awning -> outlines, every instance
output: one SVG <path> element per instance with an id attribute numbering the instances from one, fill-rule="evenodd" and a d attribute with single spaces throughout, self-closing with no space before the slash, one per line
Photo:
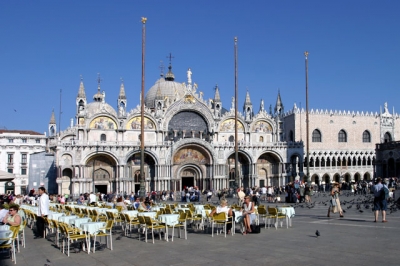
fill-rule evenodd
<path id="1" fill-rule="evenodd" d="M 11 180 L 15 178 L 15 175 L 11 173 L 10 173 L 0 170 L 0 181 L 4 181 L 8 180 L 7 181 Z"/>

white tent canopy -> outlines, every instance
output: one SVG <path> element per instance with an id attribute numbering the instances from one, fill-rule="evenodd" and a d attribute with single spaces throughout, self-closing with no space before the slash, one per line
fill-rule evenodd
<path id="1" fill-rule="evenodd" d="M 15 175 L 11 173 L 10 173 L 0 170 L 0 181 L 3 180 L 7 180 L 14 179 L 15 177 Z"/>

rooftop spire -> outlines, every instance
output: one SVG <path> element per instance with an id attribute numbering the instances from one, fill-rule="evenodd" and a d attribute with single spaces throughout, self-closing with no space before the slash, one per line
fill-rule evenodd
<path id="1" fill-rule="evenodd" d="M 83 82 L 83 78 L 81 74 L 80 79 L 80 85 L 77 97 L 80 98 L 86 98 L 85 90 Z"/>
<path id="2" fill-rule="evenodd" d="M 214 102 L 219 102 L 221 101 L 220 96 L 218 84 L 216 84 L 215 89 Z"/>
<path id="3" fill-rule="evenodd" d="M 275 113 L 278 113 L 276 112 L 281 113 L 283 111 L 284 107 L 282 103 L 281 97 L 280 94 L 280 89 L 278 89 L 278 93 L 276 105 L 274 111 L 275 109 Z"/>
<path id="4" fill-rule="evenodd" d="M 49 124 L 56 124 L 55 116 L 54 109 L 55 108 L 53 108 L 50 120 Z"/>
<path id="5" fill-rule="evenodd" d="M 126 99 L 126 97 L 125 92 L 123 79 L 121 77 L 121 83 L 120 90 L 119 94 L 118 99 Z"/>
<path id="6" fill-rule="evenodd" d="M 247 88 L 246 94 L 245 105 L 252 105 L 250 98 L 249 92 Z"/>

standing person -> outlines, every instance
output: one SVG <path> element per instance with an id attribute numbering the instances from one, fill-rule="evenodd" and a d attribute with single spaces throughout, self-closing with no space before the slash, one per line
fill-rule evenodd
<path id="1" fill-rule="evenodd" d="M 97 201 L 97 197 L 96 196 L 92 191 L 89 196 L 89 204 L 92 205 L 96 205 Z"/>
<path id="2" fill-rule="evenodd" d="M 341 218 L 343 218 L 343 212 L 341 208 L 339 197 L 340 192 L 339 187 L 339 185 L 336 181 L 332 187 L 331 191 L 330 192 L 331 197 L 330 202 L 330 207 L 329 205 L 327 217 L 330 217 L 330 213 L 331 211 L 335 213 L 337 210 L 339 213 Z"/>
<path id="3" fill-rule="evenodd" d="M 372 188 L 372 190 L 374 194 L 374 202 L 375 218 L 374 222 L 377 222 L 379 214 L 379 211 L 382 211 L 382 222 L 387 222 L 386 218 L 387 202 L 385 196 L 385 186 L 387 190 L 386 186 L 382 184 L 382 180 L 379 176 L 376 181 L 376 183 Z"/>
<path id="4" fill-rule="evenodd" d="M 49 213 L 49 198 L 44 187 L 39 187 L 39 194 L 40 196 L 38 200 L 38 209 L 36 226 L 37 228 L 35 239 L 42 238 L 43 238 L 44 234 L 44 221 L 43 217 L 47 217 Z"/>

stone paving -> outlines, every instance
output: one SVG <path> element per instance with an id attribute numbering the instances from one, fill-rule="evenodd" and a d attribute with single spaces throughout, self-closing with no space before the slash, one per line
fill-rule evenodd
<path id="1" fill-rule="evenodd" d="M 329 199 L 321 195 L 313 199 L 316 207 L 310 208 L 297 206 L 292 228 L 286 229 L 285 223 L 283 228 L 262 229 L 260 234 L 241 235 L 238 231 L 233 237 L 229 235 L 225 238 L 220 235 L 212 237 L 210 231 L 194 231 L 189 229 L 187 240 L 175 237 L 173 242 L 160 241 L 157 237 L 155 244 L 137 240 L 136 230 L 132 234 L 132 238 L 121 236 L 120 231 L 113 235 L 114 250 L 104 249 L 88 254 L 83 252 L 77 253 L 72 252 L 69 257 L 59 251 L 51 240 L 41 239 L 34 240 L 31 228 L 26 229 L 27 237 L 26 248 L 22 248 L 20 253 L 17 253 L 17 265 L 50 265 L 55 266 L 70 265 L 108 265 L 112 266 L 133 265 L 244 265 L 248 264 L 261 265 L 282 265 L 286 264 L 309 265 L 340 265 L 344 264 L 359 265 L 399 265 L 397 244 L 400 216 L 400 211 L 394 212 L 387 216 L 388 223 L 375 223 L 371 209 L 366 209 L 362 204 L 360 212 L 354 203 L 350 209 L 350 203 L 341 207 L 346 211 L 344 218 L 340 219 L 338 214 L 332 214 L 330 219 L 326 217 L 328 207 L 323 203 Z M 0 254 L 0 264 L 5 266 L 14 265 L 10 259 Z M 359 196 L 341 196 L 341 201 L 357 200 Z M 321 236 L 317 238 L 315 234 L 316 229 L 320 232 Z M 275 207 L 276 204 L 266 203 Z"/>

